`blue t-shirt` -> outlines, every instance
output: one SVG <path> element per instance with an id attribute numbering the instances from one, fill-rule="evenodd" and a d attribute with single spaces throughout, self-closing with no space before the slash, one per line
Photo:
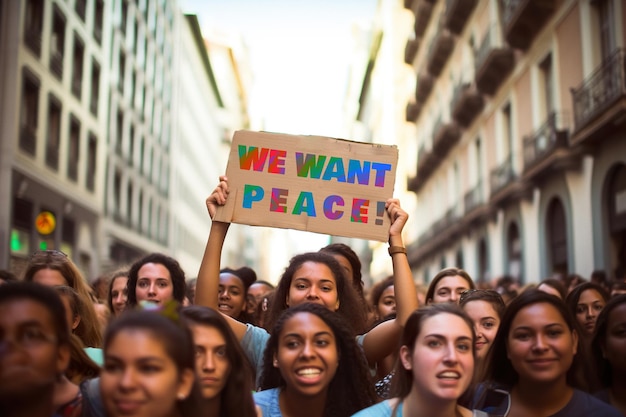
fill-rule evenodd
<path id="1" fill-rule="evenodd" d="M 616 409 L 591 395 L 585 392 L 575 389 L 571 399 L 564 408 L 551 416 L 552 417 L 585 417 L 589 416 L 598 417 L 623 417 L 621 413 Z"/>
<path id="2" fill-rule="evenodd" d="M 253 394 L 253 396 L 255 403 L 262 411 L 263 417 L 282 417 L 279 402 L 279 398 L 280 388 L 273 388 L 266 390 L 257 392 Z"/>
<path id="3" fill-rule="evenodd" d="M 255 368 L 256 374 L 256 384 L 258 387 L 263 368 L 263 355 L 270 336 L 268 332 L 264 329 L 247 323 L 247 329 L 241 341 L 241 346 L 253 367 Z"/>

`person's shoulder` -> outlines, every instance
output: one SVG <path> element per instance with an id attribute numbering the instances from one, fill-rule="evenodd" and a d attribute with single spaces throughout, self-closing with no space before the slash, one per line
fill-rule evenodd
<path id="1" fill-rule="evenodd" d="M 368 407 L 352 415 L 352 417 L 387 417 L 391 416 L 392 410 L 396 402 L 397 404 L 397 399 L 392 399 L 390 400 L 386 400 Z"/>
<path id="2" fill-rule="evenodd" d="M 554 415 L 555 417 L 566 416 L 585 416 L 592 415 L 595 417 L 623 417 L 619 411 L 612 406 L 604 402 L 588 393 L 575 389 L 572 398 L 566 407 Z"/>
<path id="3" fill-rule="evenodd" d="M 254 401 L 257 407 L 260 408 L 263 414 L 263 417 L 281 417 L 282 415 L 279 404 L 279 398 L 278 396 L 279 392 L 279 388 L 273 388 L 265 390 L 256 392 L 253 395 Z"/>

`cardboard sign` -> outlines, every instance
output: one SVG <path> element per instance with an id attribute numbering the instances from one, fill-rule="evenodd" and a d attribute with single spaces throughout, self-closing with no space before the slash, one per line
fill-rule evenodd
<path id="1" fill-rule="evenodd" d="M 302 230 L 332 235 L 387 241 L 390 221 L 385 209 L 385 201 L 393 196 L 398 154 L 397 147 L 315 136 L 307 136 L 245 131 L 237 131 L 234 135 L 226 171 L 230 192 L 226 205 L 218 209 L 215 219 L 219 221 Z"/>

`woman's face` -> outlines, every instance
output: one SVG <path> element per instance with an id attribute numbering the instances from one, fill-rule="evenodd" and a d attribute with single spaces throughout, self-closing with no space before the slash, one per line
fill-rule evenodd
<path id="1" fill-rule="evenodd" d="M 317 315 L 305 312 L 299 312 L 287 320 L 278 338 L 277 351 L 274 355 L 273 366 L 279 369 L 282 376 L 286 383 L 286 389 L 301 395 L 311 396 L 324 394 L 335 375 L 339 362 L 338 348 L 334 333 L 330 327 Z"/>
<path id="2" fill-rule="evenodd" d="M 484 359 L 495 337 L 500 324 L 500 319 L 498 314 L 491 303 L 483 300 L 472 300 L 463 305 L 463 308 L 473 322 L 476 335 L 476 340 L 475 344 L 477 357 L 480 359 Z"/>
<path id="3" fill-rule="evenodd" d="M 328 266 L 322 263 L 307 261 L 302 264 L 294 273 L 290 286 L 286 304 L 291 307 L 307 302 L 317 303 L 325 306 L 333 311 L 339 310 L 339 302 L 336 281 L 334 276 Z"/>
<path id="4" fill-rule="evenodd" d="M 173 285 L 170 272 L 164 265 L 156 263 L 145 263 L 138 271 L 138 277 L 135 291 L 137 302 L 144 301 L 148 301 L 157 304 L 163 304 L 174 299 Z"/>
<path id="5" fill-rule="evenodd" d="M 438 400 L 456 401 L 466 390 L 471 382 L 474 370 L 473 341 L 472 330 L 462 318 L 454 314 L 446 313 L 441 313 L 423 320 L 420 332 L 416 338 L 412 353 L 405 344 L 400 350 L 400 359 L 404 368 L 412 371 L 413 379 L 413 386 L 423 393 L 423 398 Z"/>
<path id="6" fill-rule="evenodd" d="M 227 355 L 227 348 L 226 341 L 222 334 L 219 330 L 213 327 L 201 324 L 192 324 L 190 328 L 192 332 L 194 341 L 196 356 L 195 354 L 196 370 L 204 399 L 213 399 L 219 396 L 227 382 L 230 372 L 231 367 Z"/>
<path id="7" fill-rule="evenodd" d="M 458 275 L 454 276 L 448 276 L 443 278 L 437 282 L 431 303 L 453 302 L 458 304 L 461 293 L 471 288 L 468 282 L 465 278 Z"/>
<path id="8" fill-rule="evenodd" d="M 576 319 L 589 337 L 592 335 L 595 328 L 597 317 L 603 308 L 604 308 L 605 302 L 599 292 L 594 289 L 587 289 L 581 293 L 580 297 L 576 306 Z"/>
<path id="9" fill-rule="evenodd" d="M 382 319 L 390 315 L 396 313 L 396 307 L 395 290 L 393 285 L 390 285 L 383 291 L 376 306 L 378 317 Z"/>
<path id="10" fill-rule="evenodd" d="M 43 285 L 50 286 L 67 286 L 69 285 L 67 281 L 62 274 L 58 270 L 45 268 L 47 269 L 41 269 L 33 274 L 32 281 Z"/>
<path id="11" fill-rule="evenodd" d="M 246 290 L 242 280 L 238 277 L 230 273 L 221 273 L 219 279 L 218 308 L 219 311 L 233 318 L 238 318 L 246 306 Z"/>
<path id="12" fill-rule="evenodd" d="M 125 309 L 128 296 L 128 292 L 127 287 L 128 277 L 121 276 L 114 279 L 111 289 L 110 298 L 111 296 L 111 303 L 113 307 L 113 315 L 116 316 L 118 315 Z"/>
<path id="13" fill-rule="evenodd" d="M 605 343 L 603 347 L 603 352 L 606 358 L 611 365 L 614 373 L 623 375 L 626 371 L 626 304 L 622 304 L 613 308 L 608 316 Z"/>
<path id="14" fill-rule="evenodd" d="M 128 328 L 118 332 L 110 342 L 104 353 L 104 365 L 100 374 L 100 388 L 105 408 L 109 417 L 131 416 L 136 417 L 167 417 L 176 415 L 177 401 L 186 398 L 191 391 L 195 376 L 194 370 L 186 369 L 180 372 L 173 361 L 165 351 L 162 341 L 154 337 L 152 333 L 144 329 Z"/>
<path id="15" fill-rule="evenodd" d="M 539 384 L 552 383 L 560 380 L 565 381 L 566 374 L 570 367 L 577 350 L 577 336 L 575 332 L 571 331 L 560 312 L 550 303 L 543 302 L 529 305 L 521 309 L 513 319 L 507 339 L 507 353 L 513 367 L 517 372 L 520 380 Z"/>

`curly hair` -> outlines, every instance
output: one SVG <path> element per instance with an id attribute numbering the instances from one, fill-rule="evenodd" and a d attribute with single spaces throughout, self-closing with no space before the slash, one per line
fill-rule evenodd
<path id="1" fill-rule="evenodd" d="M 377 398 L 366 360 L 362 350 L 357 343 L 346 321 L 341 315 L 334 313 L 323 306 L 311 303 L 305 303 L 285 310 L 273 327 L 263 357 L 263 373 L 261 374 L 260 385 L 261 390 L 286 387 L 286 383 L 279 369 L 273 366 L 273 359 L 279 350 L 279 338 L 287 322 L 297 314 L 311 314 L 320 318 L 331 330 L 335 338 L 339 360 L 337 369 L 328 387 L 324 416 L 348 416 L 375 403 Z"/>
<path id="2" fill-rule="evenodd" d="M 226 320 L 219 312 L 204 306 L 189 306 L 181 309 L 181 315 L 187 324 L 214 328 L 221 334 L 226 343 L 226 355 L 230 368 L 228 379 L 221 392 L 220 411 L 219 415 L 226 416 L 256 417 L 256 412 L 252 395 L 254 376 L 254 371 L 241 346 Z"/>
<path id="3" fill-rule="evenodd" d="M 128 284 L 127 282 L 128 294 L 127 305 L 131 308 L 135 307 L 138 303 L 136 296 L 136 289 L 139 269 L 146 264 L 150 263 L 163 265 L 169 271 L 173 288 L 173 299 L 182 304 L 186 294 L 186 281 L 185 274 L 177 260 L 164 254 L 158 253 L 151 253 L 132 264 L 128 272 Z"/>
<path id="4" fill-rule="evenodd" d="M 68 256 L 59 251 L 53 250 L 35 252 L 31 257 L 23 275 L 23 281 L 33 281 L 34 276 L 38 271 L 48 269 L 58 271 L 66 281 L 66 285 L 72 288 L 78 293 L 83 305 L 82 318 L 78 326 L 74 332 L 82 341 L 85 346 L 90 347 L 101 347 L 102 341 L 102 335 L 97 315 L 94 306 L 94 302 L 91 295 L 91 289 L 77 267 Z"/>
<path id="5" fill-rule="evenodd" d="M 287 299 L 293 278 L 296 271 L 306 262 L 311 262 L 326 265 L 330 270 L 335 280 L 338 297 L 340 302 L 338 310 L 336 312 L 345 318 L 346 322 L 352 325 L 356 334 L 365 331 L 366 325 L 366 320 L 365 311 L 362 305 L 360 298 L 356 293 L 353 287 L 346 277 L 338 261 L 329 254 L 322 252 L 309 252 L 295 256 L 291 259 L 280 280 L 275 290 L 275 294 L 266 318 L 266 328 L 273 328 L 274 323 L 277 321 L 282 312 L 288 308 Z"/>

